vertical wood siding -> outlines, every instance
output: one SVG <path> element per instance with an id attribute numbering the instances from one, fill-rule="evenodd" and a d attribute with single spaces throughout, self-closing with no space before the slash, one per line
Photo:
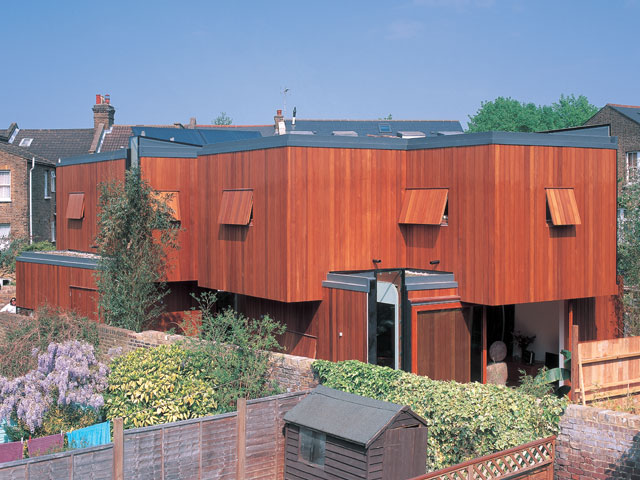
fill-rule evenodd
<path id="1" fill-rule="evenodd" d="M 526 303 L 615 294 L 615 150 L 558 147 L 487 145 L 412 151 L 369 150 L 291 147 L 203 156 L 198 159 L 198 179 L 199 237 L 209 239 L 198 251 L 202 267 L 200 285 L 284 302 L 315 301 L 323 299 L 321 282 L 329 271 L 373 268 L 372 258 L 381 259 L 380 268 L 432 268 L 430 260 L 440 260 L 438 270 L 454 272 L 462 301 L 488 305 Z M 449 226 L 398 225 L 404 195 L 407 188 L 448 188 Z M 223 189 L 253 188 L 254 217 L 252 226 L 219 225 L 218 218 Z M 546 221 L 546 188 L 573 187 L 581 225 L 551 228 Z"/>
<path id="2" fill-rule="evenodd" d="M 279 340 L 287 354 L 338 361 L 354 359 L 366 362 L 368 357 L 367 327 L 368 323 L 367 310 L 368 293 L 325 288 L 323 302 L 304 302 L 286 303 L 245 296 L 237 296 L 237 308 L 241 313 L 254 318 L 267 314 L 285 325 L 287 330 Z"/>
<path id="3" fill-rule="evenodd" d="M 125 167 L 125 159 L 108 161 L 58 167 L 56 173 L 57 203 L 56 207 L 57 229 L 57 249 L 62 250 L 73 250 L 89 252 L 95 252 L 95 239 L 97 232 L 97 209 L 100 192 L 99 184 L 115 180 L 124 181 Z M 69 219 L 67 213 L 69 194 L 84 192 L 84 215 L 82 219 Z"/>
<path id="4" fill-rule="evenodd" d="M 197 219 L 196 196 L 196 159 L 188 158 L 158 158 L 142 157 L 140 161 L 142 176 L 154 190 L 173 192 L 177 192 L 179 197 L 180 223 L 182 230 L 178 235 L 179 249 L 169 252 L 169 259 L 167 271 L 167 281 L 172 282 L 194 281 L 198 280 L 198 265 L 197 252 L 198 236 L 196 232 Z"/>
<path id="5" fill-rule="evenodd" d="M 435 380 L 455 380 L 459 382 L 468 382 L 470 378 L 470 349 L 471 335 L 469 326 L 461 310 L 431 311 L 417 312 L 417 327 L 414 333 L 416 340 L 416 357 L 415 373 L 426 376 Z"/>

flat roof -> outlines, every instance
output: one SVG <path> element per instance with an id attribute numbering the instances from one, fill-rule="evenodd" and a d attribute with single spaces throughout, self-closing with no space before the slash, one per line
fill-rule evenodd
<path id="1" fill-rule="evenodd" d="M 493 144 L 510 145 L 568 147 L 606 149 L 617 149 L 617 137 L 592 136 L 563 134 L 507 132 L 482 132 L 421 138 L 359 137 L 336 136 L 296 135 L 287 134 L 278 136 L 243 140 L 206 145 L 199 151 L 199 155 L 205 155 L 286 147 L 346 148 L 359 149 L 403 150 L 405 151 L 470 146 L 489 145 Z"/>

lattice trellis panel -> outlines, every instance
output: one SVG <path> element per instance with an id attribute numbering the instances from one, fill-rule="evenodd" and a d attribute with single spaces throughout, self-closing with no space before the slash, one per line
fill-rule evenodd
<path id="1" fill-rule="evenodd" d="M 538 441 L 529 443 L 524 445 L 483 457 L 419 477 L 413 480 L 485 480 L 519 478 L 525 473 L 540 469 L 553 463 L 555 451 L 555 436 Z"/>

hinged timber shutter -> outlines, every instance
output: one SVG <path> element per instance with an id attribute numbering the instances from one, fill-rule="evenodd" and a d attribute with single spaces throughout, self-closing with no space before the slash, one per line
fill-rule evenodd
<path id="1" fill-rule="evenodd" d="M 405 224 L 440 225 L 443 221 L 443 217 L 448 198 L 448 189 L 444 188 L 430 188 L 426 189 L 407 189 L 404 196 L 402 208 L 398 223 Z"/>
<path id="2" fill-rule="evenodd" d="M 180 210 L 179 193 L 178 191 L 158 191 L 153 193 L 153 197 L 158 200 L 166 204 L 173 212 L 173 216 L 174 220 L 179 221 L 181 220 Z"/>
<path id="3" fill-rule="evenodd" d="M 84 214 L 84 193 L 69 193 L 66 214 L 66 219 L 72 219 L 79 220 L 83 218 Z"/>
<path id="4" fill-rule="evenodd" d="M 232 225 L 250 225 L 253 203 L 253 190 L 249 189 L 239 189 L 237 190 L 223 190 L 218 220 L 219 224 Z"/>
<path id="5" fill-rule="evenodd" d="M 581 221 L 577 205 L 573 188 L 546 188 L 546 198 L 551 218 L 553 226 L 581 225 Z"/>

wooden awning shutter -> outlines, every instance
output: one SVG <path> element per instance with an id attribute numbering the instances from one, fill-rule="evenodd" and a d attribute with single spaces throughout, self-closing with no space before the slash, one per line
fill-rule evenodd
<path id="1" fill-rule="evenodd" d="M 444 188 L 430 188 L 428 189 L 407 189 L 404 196 L 402 208 L 398 223 L 405 224 L 439 225 L 443 222 L 443 217 L 447 203 L 448 197 L 448 189 Z"/>
<path id="2" fill-rule="evenodd" d="M 219 224 L 230 225 L 249 225 L 252 217 L 253 199 L 253 189 L 238 189 L 236 190 L 223 190 L 218 220 Z"/>
<path id="3" fill-rule="evenodd" d="M 580 225 L 581 221 L 577 205 L 573 188 L 546 188 L 546 198 L 552 224 L 555 226 Z"/>
<path id="4" fill-rule="evenodd" d="M 173 212 L 173 218 L 177 221 L 181 220 L 180 210 L 179 193 L 178 191 L 158 191 L 153 193 L 154 198 L 166 204 Z"/>
<path id="5" fill-rule="evenodd" d="M 66 218 L 68 219 L 81 220 L 84 215 L 84 193 L 69 193 L 68 200 L 66 212 Z"/>

